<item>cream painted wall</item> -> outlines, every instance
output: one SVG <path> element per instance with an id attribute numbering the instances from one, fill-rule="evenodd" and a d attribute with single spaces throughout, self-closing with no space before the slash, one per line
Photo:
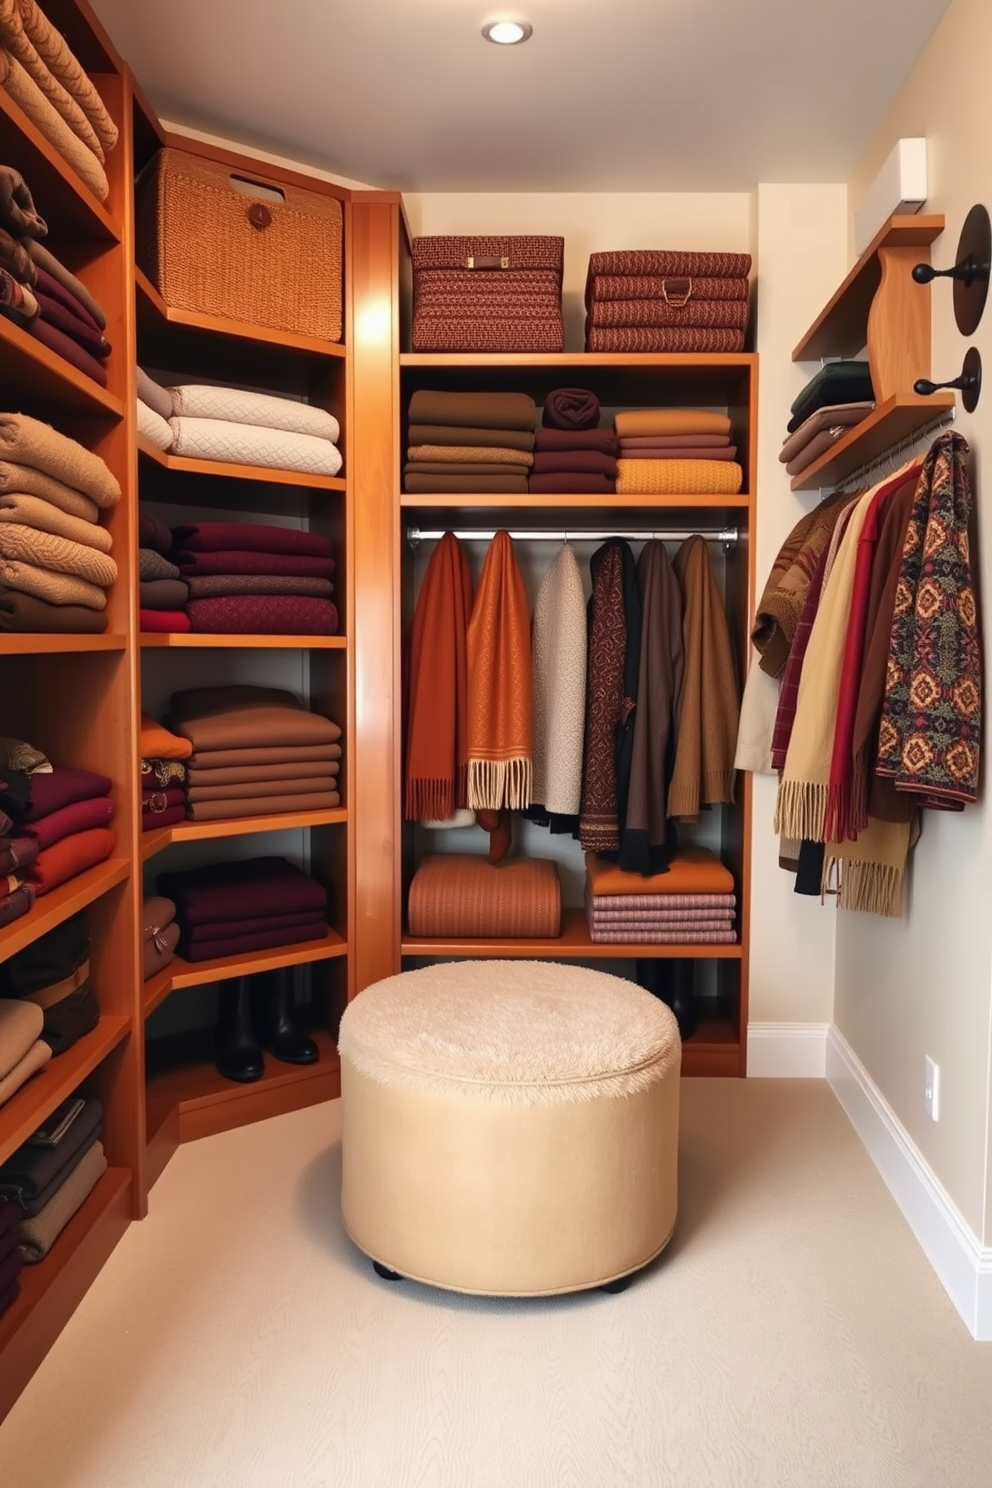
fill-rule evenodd
<path id="1" fill-rule="evenodd" d="M 816 493 L 793 494 L 784 467 L 778 459 L 791 401 L 816 369 L 791 362 L 791 350 L 846 273 L 847 193 L 845 185 L 762 185 L 755 190 L 758 279 L 757 349 L 759 354 L 758 488 L 756 569 L 759 592 L 786 535 L 817 499 Z M 752 875 L 750 1022 L 830 1022 L 833 1004 L 836 913 L 832 907 L 794 893 L 794 879 L 778 868 L 778 842 L 772 830 L 776 790 L 774 776 L 754 776 Z"/>
<path id="2" fill-rule="evenodd" d="M 476 233 L 553 234 L 565 237 L 565 264 L 563 294 L 567 348 L 581 351 L 584 344 L 584 288 L 590 252 L 658 245 L 673 248 L 751 251 L 750 193 L 506 193 L 502 194 L 412 193 L 403 196 L 412 235 Z"/>
<path id="3" fill-rule="evenodd" d="M 989 1155 L 990 1037 L 992 998 L 992 816 L 986 798 L 960 815 L 928 813 L 912 867 L 911 906 L 904 921 L 882 922 L 848 914 L 839 926 L 835 1020 L 977 1236 L 992 1241 L 992 1172 Z M 952 264 L 962 220 L 975 200 L 992 205 L 992 115 L 988 107 L 988 65 L 992 52 L 992 4 L 987 0 L 954 0 L 863 156 L 850 185 L 851 214 L 897 137 L 925 134 L 928 140 L 930 193 L 926 209 L 946 214 L 947 228 L 933 249 L 935 263 Z M 959 409 L 958 427 L 975 451 L 980 583 L 984 598 L 986 659 L 992 654 L 992 520 L 981 510 L 983 453 L 992 447 L 992 390 L 988 386 L 977 411 L 970 418 Z M 949 284 L 933 287 L 933 374 L 941 380 L 958 374 L 966 344 L 954 322 Z M 942 1070 L 940 1123 L 932 1124 L 923 1109 L 924 1056 L 934 1057 Z M 974 339 L 992 376 L 992 305 Z"/>

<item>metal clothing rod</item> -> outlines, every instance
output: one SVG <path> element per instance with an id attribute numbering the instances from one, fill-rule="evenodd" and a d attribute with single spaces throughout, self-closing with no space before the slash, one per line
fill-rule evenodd
<path id="1" fill-rule="evenodd" d="M 915 445 L 940 429 L 954 422 L 956 415 L 956 406 L 943 411 L 910 436 L 894 444 L 888 449 L 847 476 L 834 489 L 841 490 L 847 487 L 855 487 L 865 482 L 868 476 L 887 467 L 895 471 L 898 467 L 900 455 L 909 455 Z"/>
<path id="2" fill-rule="evenodd" d="M 516 541 L 558 542 L 603 541 L 616 537 L 635 542 L 655 540 L 670 541 L 683 541 L 692 536 L 699 535 L 709 542 L 721 543 L 725 548 L 736 545 L 740 538 L 739 528 L 734 527 L 715 531 L 701 531 L 697 529 L 655 530 L 612 528 L 604 530 L 574 529 L 525 529 L 508 531 L 510 538 Z M 423 541 L 439 541 L 449 529 L 429 530 L 411 526 L 406 529 L 407 542 L 414 547 Z M 495 530 L 467 529 L 453 531 L 452 536 L 461 541 L 490 541 L 497 535 Z"/>

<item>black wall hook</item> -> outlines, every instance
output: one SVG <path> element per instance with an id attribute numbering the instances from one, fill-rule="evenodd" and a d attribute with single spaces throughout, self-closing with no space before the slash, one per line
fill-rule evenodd
<path id="1" fill-rule="evenodd" d="M 961 392 L 963 406 L 968 413 L 974 412 L 980 398 L 982 378 L 982 369 L 981 358 L 977 348 L 973 347 L 966 352 L 961 373 L 954 379 L 939 383 L 926 379 L 919 379 L 914 384 L 914 392 L 919 396 L 928 397 L 941 390 L 956 390 Z"/>
<path id="2" fill-rule="evenodd" d="M 926 285 L 938 278 L 951 278 L 954 282 L 954 310 L 957 326 L 962 335 L 969 336 L 976 330 L 984 312 L 992 266 L 992 225 L 987 208 L 977 203 L 968 213 L 959 238 L 956 263 L 951 269 L 939 270 L 926 263 L 917 264 L 911 272 L 915 283 Z"/>

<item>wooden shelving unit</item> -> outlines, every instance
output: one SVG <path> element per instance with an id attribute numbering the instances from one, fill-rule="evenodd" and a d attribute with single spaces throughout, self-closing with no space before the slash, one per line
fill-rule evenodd
<path id="1" fill-rule="evenodd" d="M 939 393 L 925 399 L 911 393 L 894 395 L 878 406 L 860 423 L 854 426 L 807 468 L 791 480 L 792 491 L 812 490 L 840 484 L 863 465 L 872 461 L 919 433 L 941 415 L 955 408 L 954 393 Z"/>
<path id="2" fill-rule="evenodd" d="M 268 832 L 302 829 L 312 827 L 344 825 L 348 820 L 348 811 L 342 807 L 323 811 L 304 813 L 297 812 L 273 813 L 224 821 L 186 821 L 169 827 L 147 830 L 142 833 L 141 851 L 142 861 L 147 861 L 169 846 L 187 844 L 195 841 L 216 840 Z"/>
<path id="3" fill-rule="evenodd" d="M 347 639 L 343 636 L 270 635 L 177 633 L 141 632 L 140 647 L 147 650 L 203 649 L 210 650 L 224 649 L 253 650 L 277 649 L 282 650 L 343 651 L 347 649 Z"/>
<path id="4" fill-rule="evenodd" d="M 12 321 L 0 316 L 0 356 L 10 377 L 15 378 L 25 394 L 44 401 L 51 408 L 84 415 L 101 414 L 121 419 L 124 412 L 123 402 Z"/>
<path id="5" fill-rule="evenodd" d="M 642 958 L 694 959 L 740 961 L 743 953 L 739 943 L 709 945 L 641 943 L 604 943 L 591 941 L 583 909 L 563 909 L 560 937 L 540 939 L 526 938 L 511 940 L 500 938 L 470 939 L 412 937 L 405 929 L 401 943 L 402 956 L 412 958 L 450 957 L 518 959 L 607 960 Z"/>
<path id="6" fill-rule="evenodd" d="M 182 475 L 202 475 L 327 491 L 342 492 L 346 490 L 345 478 L 316 474 L 311 474 L 238 463 L 214 461 L 168 454 L 140 436 L 138 446 L 141 454 L 167 470 Z"/>

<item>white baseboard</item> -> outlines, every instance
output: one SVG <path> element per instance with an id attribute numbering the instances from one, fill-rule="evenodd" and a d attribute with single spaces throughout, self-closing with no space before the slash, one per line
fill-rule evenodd
<path id="1" fill-rule="evenodd" d="M 992 1248 L 981 1245 L 842 1034 L 831 1025 L 826 1042 L 826 1077 L 957 1310 L 975 1340 L 992 1342 Z"/>
<path id="2" fill-rule="evenodd" d="M 747 1035 L 747 1077 L 794 1078 L 824 1078 L 826 1071 L 826 1047 L 828 1024 L 784 1023 L 749 1023 Z"/>

